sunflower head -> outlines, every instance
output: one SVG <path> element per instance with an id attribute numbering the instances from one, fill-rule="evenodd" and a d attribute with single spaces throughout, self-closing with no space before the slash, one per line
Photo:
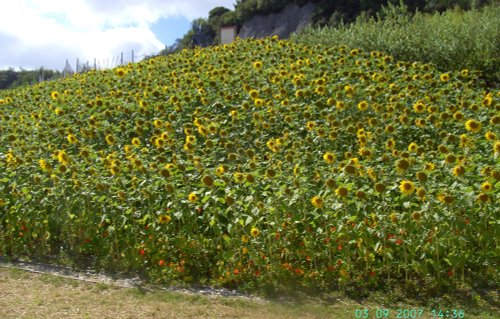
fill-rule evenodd
<path id="1" fill-rule="evenodd" d="M 188 195 L 188 200 L 192 203 L 196 202 L 198 199 L 197 195 L 193 192 Z"/>
<path id="2" fill-rule="evenodd" d="M 400 186 L 399 187 L 401 192 L 405 195 L 411 195 L 415 190 L 415 186 L 413 182 L 407 180 L 403 180 L 400 184 Z"/>
<path id="3" fill-rule="evenodd" d="M 322 208 L 324 203 L 323 204 L 323 199 L 319 196 L 314 196 L 311 200 L 312 205 L 317 208 Z"/>

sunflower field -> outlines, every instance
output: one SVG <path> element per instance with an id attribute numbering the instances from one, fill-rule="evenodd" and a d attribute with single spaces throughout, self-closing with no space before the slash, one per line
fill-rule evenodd
<path id="1" fill-rule="evenodd" d="M 155 282 L 197 283 L 244 288 L 287 286 L 327 290 L 356 283 L 375 288 L 390 280 L 401 282 L 436 282 L 444 286 L 463 281 L 498 284 L 500 197 L 500 92 L 482 88 L 473 70 L 444 73 L 427 64 L 395 61 L 391 56 L 339 46 L 310 46 L 272 38 L 260 40 L 239 40 L 229 45 L 189 50 L 105 71 L 93 71 L 68 78 L 0 93 L 0 255 L 84 263 L 100 269 L 142 272 Z"/>

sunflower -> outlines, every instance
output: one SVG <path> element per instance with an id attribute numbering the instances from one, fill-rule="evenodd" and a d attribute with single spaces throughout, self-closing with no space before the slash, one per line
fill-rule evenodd
<path id="1" fill-rule="evenodd" d="M 500 141 L 496 141 L 493 146 L 493 150 L 494 154 L 500 154 Z"/>
<path id="2" fill-rule="evenodd" d="M 368 108 L 368 102 L 366 101 L 363 101 L 359 102 L 357 106 L 360 111 L 366 111 Z"/>
<path id="3" fill-rule="evenodd" d="M 107 136 L 106 134 L 105 140 L 108 145 L 113 145 L 115 142 L 115 137 L 114 139 L 113 135 L 109 134 Z"/>
<path id="4" fill-rule="evenodd" d="M 417 179 L 421 182 L 426 182 L 427 180 L 427 174 L 424 172 L 422 171 L 420 171 L 416 173 L 416 175 Z"/>
<path id="5" fill-rule="evenodd" d="M 458 165 L 454 167 L 452 171 L 453 175 L 459 177 L 457 176 L 461 176 L 465 174 L 465 168 L 463 166 L 459 165 Z"/>
<path id="6" fill-rule="evenodd" d="M 490 182 L 487 181 L 485 182 L 481 185 L 481 189 L 485 192 L 488 192 L 492 190 L 492 186 Z"/>
<path id="7" fill-rule="evenodd" d="M 420 187 L 416 189 L 416 193 L 420 200 L 425 200 L 426 192 L 426 190 L 424 188 Z"/>
<path id="8" fill-rule="evenodd" d="M 335 155 L 333 153 L 327 152 L 323 155 L 323 159 L 329 164 L 330 164 L 334 163 L 335 159 Z"/>
<path id="9" fill-rule="evenodd" d="M 421 219 L 422 215 L 422 213 L 418 211 L 416 211 L 412 213 L 412 219 L 416 221 L 419 221 Z"/>
<path id="10" fill-rule="evenodd" d="M 77 144 L 78 142 L 78 140 L 75 135 L 71 134 L 70 133 L 67 137 L 68 142 L 72 144 Z"/>
<path id="11" fill-rule="evenodd" d="M 492 141 L 496 140 L 497 137 L 496 134 L 490 131 L 489 131 L 485 134 L 485 138 L 490 141 Z"/>
<path id="12" fill-rule="evenodd" d="M 49 163 L 45 160 L 44 159 L 40 159 L 39 161 L 39 165 L 42 170 L 45 171 L 50 172 L 52 171 L 52 167 L 51 167 L 50 163 Z"/>
<path id="13" fill-rule="evenodd" d="M 254 100 L 258 98 L 259 96 L 259 92 L 257 90 L 253 89 L 251 90 L 250 90 L 248 94 L 249 94 L 250 97 Z"/>
<path id="14" fill-rule="evenodd" d="M 413 108 L 416 113 L 420 113 L 424 112 L 426 108 L 424 103 L 420 101 L 416 102 L 413 106 Z"/>
<path id="15" fill-rule="evenodd" d="M 396 165 L 397 171 L 401 173 L 402 172 L 406 171 L 409 168 L 410 164 L 408 160 L 405 159 L 401 159 L 397 161 Z"/>
<path id="16" fill-rule="evenodd" d="M 172 218 L 168 215 L 160 215 L 158 218 L 159 223 L 162 224 L 166 224 L 170 222 Z"/>
<path id="17" fill-rule="evenodd" d="M 489 199 L 489 195 L 487 194 L 482 193 L 477 196 L 477 200 L 483 202 L 487 202 Z"/>
<path id="18" fill-rule="evenodd" d="M 251 236 L 255 238 L 259 236 L 260 232 L 260 230 L 258 228 L 254 227 L 252 227 L 250 231 Z"/>
<path id="19" fill-rule="evenodd" d="M 59 98 L 59 92 L 55 91 L 54 90 L 51 94 L 51 98 L 55 100 Z"/>
<path id="20" fill-rule="evenodd" d="M 218 167 L 217 167 L 216 171 L 216 175 L 219 176 L 223 175 L 226 171 L 225 167 L 222 165 Z"/>
<path id="21" fill-rule="evenodd" d="M 136 137 L 134 138 L 133 138 L 131 142 L 135 147 L 139 147 L 141 144 L 140 140 L 138 140 L 140 139 Z"/>
<path id="22" fill-rule="evenodd" d="M 442 193 L 438 195 L 438 200 L 443 203 L 447 204 L 451 204 L 454 200 L 454 199 L 451 195 L 443 193 Z"/>
<path id="23" fill-rule="evenodd" d="M 255 177 L 251 174 L 246 174 L 245 176 L 245 180 L 249 183 L 254 183 L 255 181 Z"/>
<path id="24" fill-rule="evenodd" d="M 308 121 L 306 125 L 306 129 L 309 131 L 311 131 L 315 128 L 316 124 L 314 121 Z"/>
<path id="25" fill-rule="evenodd" d="M 65 151 L 63 150 L 61 150 L 57 152 L 57 158 L 60 163 L 64 165 L 68 165 L 69 161 L 69 157 Z"/>
<path id="26" fill-rule="evenodd" d="M 415 186 L 413 182 L 407 180 L 403 180 L 400 184 L 399 188 L 401 192 L 405 195 L 411 195 L 415 190 Z"/>
<path id="27" fill-rule="evenodd" d="M 448 82 L 450 79 L 450 75 L 448 73 L 444 73 L 440 75 L 440 80 L 443 82 Z"/>
<path id="28" fill-rule="evenodd" d="M 192 203 L 196 202 L 198 199 L 197 195 L 193 192 L 188 195 L 188 200 Z"/>
<path id="29" fill-rule="evenodd" d="M 311 200 L 312 205 L 317 208 L 322 208 L 324 203 L 322 198 L 319 196 L 314 196 Z"/>
<path id="30" fill-rule="evenodd" d="M 479 122 L 475 120 L 471 119 L 466 122 L 465 125 L 466 130 L 470 131 L 471 132 L 476 133 L 480 131 L 482 127 L 480 122 Z"/>
<path id="31" fill-rule="evenodd" d="M 126 69 L 119 67 L 121 68 L 117 68 L 115 72 L 118 77 L 122 77 L 125 76 L 127 72 L 126 73 Z"/>
<path id="32" fill-rule="evenodd" d="M 340 197 L 346 197 L 348 193 L 348 192 L 347 188 L 343 187 L 338 187 L 335 191 L 336 195 Z"/>

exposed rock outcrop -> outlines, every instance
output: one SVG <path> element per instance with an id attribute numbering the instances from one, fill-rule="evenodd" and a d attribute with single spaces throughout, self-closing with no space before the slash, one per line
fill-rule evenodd
<path id="1" fill-rule="evenodd" d="M 281 12 L 265 16 L 257 15 L 244 23 L 241 28 L 238 36 L 241 38 L 263 38 L 267 36 L 271 36 L 276 35 L 280 38 L 288 38 L 293 33 L 299 31 L 311 23 L 311 18 L 316 6 L 314 3 L 309 3 L 301 7 L 296 4 L 288 4 Z"/>

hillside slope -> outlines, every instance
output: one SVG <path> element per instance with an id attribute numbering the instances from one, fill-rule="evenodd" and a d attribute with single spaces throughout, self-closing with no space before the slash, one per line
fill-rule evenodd
<path id="1" fill-rule="evenodd" d="M 0 255 L 45 257 L 56 256 L 65 262 L 88 263 L 93 267 L 144 271 L 151 280 L 211 283 L 247 289 L 289 286 L 323 290 L 350 285 L 379 288 L 398 282 L 419 282 L 417 289 L 450 286 L 462 281 L 498 285 L 498 204 L 500 197 L 499 92 L 488 92 L 474 83 L 474 71 L 440 74 L 427 64 L 398 62 L 378 52 L 363 52 L 342 47 L 305 46 L 269 38 L 262 40 L 240 40 L 228 46 L 190 50 L 107 71 L 92 72 L 27 88 L 0 92 Z"/>

